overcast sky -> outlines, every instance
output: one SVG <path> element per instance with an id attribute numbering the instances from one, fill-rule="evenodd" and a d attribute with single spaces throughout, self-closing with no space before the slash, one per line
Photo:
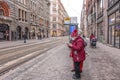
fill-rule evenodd
<path id="1" fill-rule="evenodd" d="M 78 17 L 78 23 L 80 23 L 80 17 L 82 6 L 83 0 L 62 0 L 60 1 L 64 4 L 63 5 L 68 13 L 70 17 L 74 17 L 74 16 Z"/>

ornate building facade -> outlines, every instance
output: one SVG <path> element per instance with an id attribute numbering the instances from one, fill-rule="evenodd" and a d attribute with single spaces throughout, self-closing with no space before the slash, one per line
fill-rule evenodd
<path id="1" fill-rule="evenodd" d="M 28 36 L 26 37 L 29 39 L 41 38 L 44 38 L 49 36 L 49 23 L 50 11 L 49 13 L 50 9 L 50 4 L 49 0 L 1 0 L 0 3 L 0 40 L 19 40 L 23 39 L 23 36 L 24 34 Z"/>

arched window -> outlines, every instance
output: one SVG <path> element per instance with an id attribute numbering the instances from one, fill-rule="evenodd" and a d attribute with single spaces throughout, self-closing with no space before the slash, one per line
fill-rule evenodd
<path id="1" fill-rule="evenodd" d="M 4 15 L 4 12 L 1 8 L 0 11 L 0 15 Z"/>

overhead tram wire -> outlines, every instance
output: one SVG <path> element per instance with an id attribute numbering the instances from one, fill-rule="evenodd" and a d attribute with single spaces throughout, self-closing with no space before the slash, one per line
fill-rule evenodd
<path id="1" fill-rule="evenodd" d="M 71 0 L 68 0 L 68 2 L 67 7 L 68 5 L 71 9 L 68 8 L 69 10 L 74 12 L 78 15 L 82 14 L 77 11 L 72 7 L 71 8 L 70 1 Z"/>

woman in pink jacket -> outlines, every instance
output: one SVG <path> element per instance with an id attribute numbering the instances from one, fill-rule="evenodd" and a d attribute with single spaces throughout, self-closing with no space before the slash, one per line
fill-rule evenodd
<path id="1" fill-rule="evenodd" d="M 83 63 L 84 59 L 85 61 L 85 53 L 84 46 L 85 48 L 84 41 L 79 35 L 78 37 L 78 32 L 79 31 L 75 30 L 73 32 L 73 38 L 72 36 L 73 40 L 72 43 L 69 43 L 68 46 L 72 49 L 71 52 L 73 58 L 75 70 L 75 74 L 73 75 L 73 79 L 79 79 L 81 77 L 80 74 L 80 64 Z"/>

